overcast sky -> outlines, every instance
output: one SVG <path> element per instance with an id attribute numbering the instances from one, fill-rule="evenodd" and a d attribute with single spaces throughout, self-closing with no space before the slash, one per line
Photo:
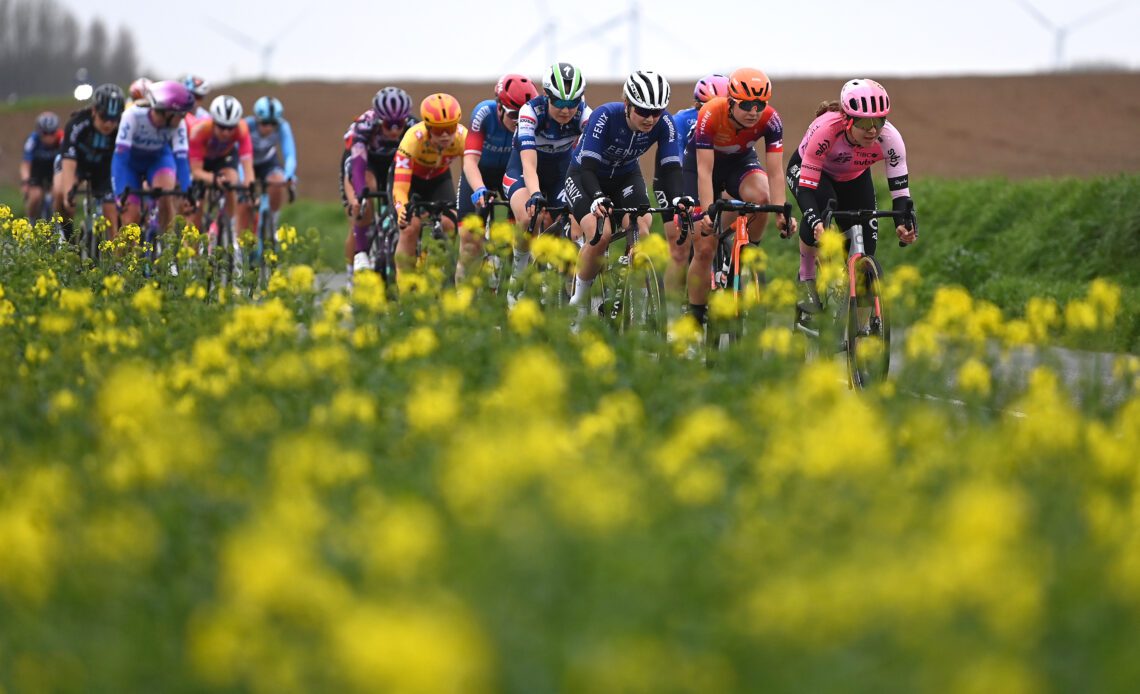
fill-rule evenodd
<path id="1" fill-rule="evenodd" d="M 1088 4 L 1062 0 L 959 0 L 950 3 L 915 0 L 786 0 L 778 3 L 756 0 L 716 3 L 673 0 L 526 0 L 516 3 L 478 3 L 456 0 L 405 3 L 388 0 L 277 0 L 267 1 L 203 0 L 173 5 L 152 0 L 59 0 L 86 24 L 98 13 L 113 30 L 124 24 L 132 29 L 142 61 L 160 79 L 192 70 L 217 83 L 262 75 L 262 47 L 275 46 L 268 73 L 278 80 L 302 79 L 388 81 L 401 78 L 489 80 L 508 70 L 539 76 L 552 58 L 578 63 L 589 80 L 624 76 L 633 65 L 660 71 L 670 78 L 687 78 L 746 65 L 763 69 L 775 77 L 1039 73 L 1055 66 L 1055 32 L 1042 24 L 1072 27 L 1064 44 L 1064 64 L 1109 63 L 1140 70 L 1140 1 L 1089 0 Z M 640 18 L 635 31 L 629 19 L 633 7 Z M 1037 19 L 1023 7 L 1027 3 L 1039 9 Z M 235 42 L 236 34 L 248 36 L 249 42 Z M 538 31 L 552 21 L 556 31 Z"/>

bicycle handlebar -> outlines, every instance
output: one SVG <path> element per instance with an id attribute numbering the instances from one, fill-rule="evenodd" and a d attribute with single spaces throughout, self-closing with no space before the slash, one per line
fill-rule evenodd
<path id="1" fill-rule="evenodd" d="M 534 235 L 537 225 L 537 221 L 542 213 L 545 212 L 556 218 L 564 214 L 568 214 L 570 210 L 569 206 L 561 203 L 557 204 L 551 204 L 547 202 L 535 202 L 532 206 L 533 210 L 530 221 L 528 225 L 528 235 Z"/>
<path id="2" fill-rule="evenodd" d="M 387 191 L 372 191 L 369 187 L 365 187 L 357 198 L 359 204 L 358 211 L 356 215 L 356 220 L 359 221 L 363 220 L 365 207 L 364 203 L 369 199 L 373 199 L 381 201 L 385 204 L 389 203 L 390 198 Z"/>
<path id="3" fill-rule="evenodd" d="M 626 215 L 642 216 L 646 214 L 659 214 L 670 212 L 677 214 L 676 208 L 672 205 L 668 205 L 660 207 L 654 207 L 649 204 L 641 204 L 633 207 L 614 207 L 610 208 L 606 216 L 611 219 L 611 224 L 616 228 L 616 222 L 619 217 Z M 588 242 L 591 246 L 595 246 L 600 242 L 603 232 L 603 224 L 599 224 L 592 239 Z"/>
<path id="4" fill-rule="evenodd" d="M 127 186 L 119 197 L 118 200 L 119 207 L 125 207 L 127 200 L 131 195 L 141 198 L 147 198 L 158 199 L 164 197 L 187 197 L 194 201 L 195 199 L 192 194 L 188 194 L 177 187 L 169 190 L 161 189 L 156 190 L 154 189 L 134 190 Z"/>
<path id="5" fill-rule="evenodd" d="M 909 230 L 913 230 L 917 228 L 916 218 L 914 213 L 913 200 L 907 199 L 903 210 L 835 210 L 835 200 L 829 200 L 824 212 L 823 221 L 825 228 L 830 226 L 832 220 L 838 218 L 859 220 L 864 219 L 868 220 L 878 218 L 892 218 L 901 223 Z M 899 241 L 899 247 L 905 247 L 910 244 Z"/>

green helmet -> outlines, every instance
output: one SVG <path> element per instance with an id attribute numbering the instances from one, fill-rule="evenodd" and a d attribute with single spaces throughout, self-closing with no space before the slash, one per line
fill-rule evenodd
<path id="1" fill-rule="evenodd" d="M 583 95 L 585 88 L 585 80 L 580 70 L 569 63 L 562 62 L 552 65 L 549 72 L 543 80 L 543 86 L 547 95 L 554 99 L 577 100 Z"/>

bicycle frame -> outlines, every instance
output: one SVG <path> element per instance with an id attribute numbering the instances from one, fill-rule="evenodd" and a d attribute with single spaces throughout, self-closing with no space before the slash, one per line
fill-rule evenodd
<path id="1" fill-rule="evenodd" d="M 631 273 L 636 261 L 636 245 L 640 235 L 639 218 L 647 214 L 662 214 L 668 212 L 675 212 L 673 206 L 653 207 L 647 204 L 632 207 L 612 208 L 607 216 L 613 231 L 607 249 L 624 237 L 626 241 L 624 252 L 614 265 L 604 266 L 602 274 L 611 276 L 616 295 L 607 309 L 605 296 L 600 307 L 601 315 L 617 325 L 618 332 L 626 332 L 633 326 L 634 320 L 632 305 L 635 293 L 631 281 Z M 644 323 L 649 332 L 659 335 L 665 334 L 664 311 L 661 297 L 662 285 L 650 258 L 646 257 L 644 261 L 647 270 L 646 275 Z M 601 221 L 590 244 L 595 245 L 601 241 L 605 221 Z M 622 218 L 629 216 L 629 225 L 621 226 Z"/>

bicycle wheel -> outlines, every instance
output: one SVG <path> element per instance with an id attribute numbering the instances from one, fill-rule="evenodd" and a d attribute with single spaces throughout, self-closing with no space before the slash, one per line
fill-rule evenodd
<path id="1" fill-rule="evenodd" d="M 849 380 L 852 387 L 862 389 L 885 381 L 889 372 L 890 350 L 890 325 L 888 311 L 881 292 L 882 268 L 872 256 L 861 256 L 855 262 L 855 297 L 849 297 L 845 326 L 845 343 Z"/>
<path id="2" fill-rule="evenodd" d="M 730 283 L 736 295 L 737 316 L 727 324 L 725 332 L 730 345 L 740 341 L 745 335 L 758 334 L 766 327 L 767 314 L 760 302 L 762 289 L 765 285 L 764 272 L 742 265 L 739 275 L 730 277 Z"/>
<path id="3" fill-rule="evenodd" d="M 628 268 L 621 297 L 622 303 L 619 330 L 624 333 L 638 331 L 653 335 L 665 336 L 666 324 L 661 281 L 650 258 L 646 256 L 635 258 L 634 267 Z"/>

